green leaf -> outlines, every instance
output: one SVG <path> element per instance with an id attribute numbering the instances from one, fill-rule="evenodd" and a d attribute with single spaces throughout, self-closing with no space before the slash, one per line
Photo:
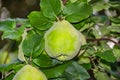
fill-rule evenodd
<path id="1" fill-rule="evenodd" d="M 115 32 L 120 33 L 120 24 L 118 25 L 114 25 L 107 27 L 108 30 L 112 32 Z"/>
<path id="2" fill-rule="evenodd" d="M 14 69 L 15 71 L 16 67 L 20 66 L 19 67 L 24 64 L 19 64 L 21 63 L 17 61 L 9 64 L 0 64 L 0 72 L 9 71 L 13 69 Z"/>
<path id="3" fill-rule="evenodd" d="M 104 60 L 101 60 L 99 63 L 99 67 L 100 65 L 103 69 L 107 70 L 111 70 L 111 63 Z"/>
<path id="4" fill-rule="evenodd" d="M 89 19 L 86 19 L 82 21 L 81 21 L 78 23 L 73 24 L 75 28 L 79 29 L 81 32 L 85 30 L 91 28 L 89 27 L 93 27 L 94 24 L 92 19 L 91 18 L 87 18 Z"/>
<path id="5" fill-rule="evenodd" d="M 82 31 L 83 31 L 90 28 L 91 27 L 93 27 L 94 23 L 87 23 L 79 30 Z"/>
<path id="6" fill-rule="evenodd" d="M 92 28 L 93 35 L 94 35 L 96 39 L 100 39 L 102 36 L 101 32 L 99 28 L 98 29 L 94 28 Z"/>
<path id="7" fill-rule="evenodd" d="M 102 36 L 106 36 L 106 35 L 110 34 L 110 32 L 105 25 L 104 27 L 100 27 L 100 29 Z"/>
<path id="8" fill-rule="evenodd" d="M 31 26 L 28 19 L 16 18 L 15 20 L 17 24 L 17 27 L 20 27 L 21 25 L 27 27 L 28 28 L 32 27 Z"/>
<path id="9" fill-rule="evenodd" d="M 52 26 L 53 22 L 54 21 L 52 21 L 48 18 L 44 16 L 43 15 L 42 13 L 37 11 L 35 11 L 31 12 L 28 16 L 28 20 L 29 18 L 30 24 L 31 24 L 33 28 L 40 30 L 46 30 L 50 28 Z"/>
<path id="10" fill-rule="evenodd" d="M 16 27 L 16 21 L 12 19 L 7 19 L 9 20 L 1 21 L 0 24 L 0 30 L 4 32 L 3 33 L 2 38 L 7 38 L 15 40 L 17 40 L 21 37 L 24 30 L 25 26 Z"/>
<path id="11" fill-rule="evenodd" d="M 68 67 L 65 71 L 65 75 L 63 76 L 65 76 L 67 80 L 86 80 L 90 78 L 89 74 L 88 74 L 87 70 L 77 63 L 75 62 L 74 62 L 69 66 Z"/>
<path id="12" fill-rule="evenodd" d="M 70 0 L 71 3 L 73 3 L 77 1 L 78 0 Z"/>
<path id="13" fill-rule="evenodd" d="M 44 53 L 40 53 L 42 54 L 38 57 L 34 59 L 33 60 L 34 63 L 39 66 L 42 67 L 47 68 L 45 67 L 50 67 L 54 66 L 59 63 L 60 63 L 62 62 L 55 60 L 57 59 L 52 59 L 47 55 L 45 51 L 42 52 Z"/>
<path id="14" fill-rule="evenodd" d="M 105 72 L 97 71 L 94 70 L 94 75 L 96 79 L 97 80 L 110 80 L 110 79 L 106 73 Z"/>
<path id="15" fill-rule="evenodd" d="M 40 4 L 41 10 L 43 13 L 43 15 L 49 18 L 55 19 L 59 13 L 60 13 L 62 8 L 62 4 L 61 0 L 41 0 Z"/>
<path id="16" fill-rule="evenodd" d="M 99 15 L 91 17 L 91 21 L 95 22 L 96 23 L 103 23 L 107 21 L 108 19 L 109 18 L 105 15 Z"/>
<path id="17" fill-rule="evenodd" d="M 92 13 L 92 7 L 91 6 L 86 4 L 86 3 L 78 1 L 75 2 L 67 5 L 66 5 L 63 10 L 63 13 L 66 17 L 65 16 L 66 20 L 67 20 L 71 22 L 75 22 L 73 23 L 81 21 L 84 19 L 88 18 Z"/>
<path id="18" fill-rule="evenodd" d="M 65 63 L 64 63 L 60 65 L 57 65 L 57 66 L 46 69 L 42 70 L 45 74 L 47 77 L 48 78 L 56 78 L 62 76 L 64 72 L 67 67 L 67 65 L 68 67 L 71 62 L 70 61 Z"/>
<path id="19" fill-rule="evenodd" d="M 43 37 L 39 35 L 32 31 L 30 32 L 29 32 L 26 38 L 23 42 L 22 46 L 23 52 L 26 56 L 33 57 L 33 58 L 39 56 L 43 50 L 44 48 L 44 41 Z"/>
<path id="20" fill-rule="evenodd" d="M 90 63 L 90 59 L 87 57 L 85 57 L 81 55 L 79 58 L 78 63 L 78 64 L 89 63 Z"/>
<path id="21" fill-rule="evenodd" d="M 21 61 L 26 61 L 25 58 L 22 47 L 23 42 L 25 39 L 27 35 L 27 31 L 25 29 L 24 32 L 22 36 L 22 40 L 18 48 L 18 59 Z"/>
<path id="22" fill-rule="evenodd" d="M 93 10 L 96 12 L 98 12 L 104 9 L 108 9 L 110 7 L 108 3 L 107 4 L 104 0 L 100 0 L 98 1 L 94 4 L 93 5 Z"/>
<path id="23" fill-rule="evenodd" d="M 115 18 L 111 17 L 110 16 L 110 20 L 115 23 L 118 23 L 119 25 L 120 21 L 120 17 Z"/>
<path id="24" fill-rule="evenodd" d="M 110 1 L 109 4 L 110 2 L 110 7 L 117 8 L 119 11 L 120 9 L 119 10 L 120 4 L 120 2 L 117 0 L 115 1 Z"/>
<path id="25" fill-rule="evenodd" d="M 20 38 L 22 35 L 24 30 L 24 26 L 20 26 L 22 27 L 14 29 L 11 31 L 5 31 L 3 35 L 2 36 L 3 38 L 16 39 L 16 40 Z"/>
<path id="26" fill-rule="evenodd" d="M 114 47 L 113 50 L 114 55 L 118 62 L 119 60 L 120 62 L 120 48 L 118 48 Z"/>
<path id="27" fill-rule="evenodd" d="M 115 62 L 116 60 L 116 59 L 114 55 L 112 50 L 106 50 L 108 51 L 101 52 L 97 52 L 96 55 L 97 56 L 106 61 L 111 62 Z"/>
<path id="28" fill-rule="evenodd" d="M 88 70 L 92 68 L 92 67 L 91 63 L 83 63 L 85 64 L 81 64 L 84 68 Z"/>
<path id="29" fill-rule="evenodd" d="M 9 31 L 13 30 L 16 26 L 16 24 L 15 20 L 8 19 L 10 20 L 1 21 L 0 24 L 0 30 L 3 31 Z"/>

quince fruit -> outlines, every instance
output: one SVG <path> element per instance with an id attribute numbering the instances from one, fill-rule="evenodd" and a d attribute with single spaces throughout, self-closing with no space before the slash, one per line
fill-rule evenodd
<path id="1" fill-rule="evenodd" d="M 61 61 L 69 60 L 75 57 L 78 53 L 80 49 L 82 42 L 81 44 L 80 32 L 74 28 L 74 26 L 67 21 L 66 20 L 62 20 L 62 21 L 55 22 L 51 28 L 47 31 L 46 32 L 44 36 L 45 40 L 45 49 L 47 53 L 50 57 L 55 58 Z"/>
<path id="2" fill-rule="evenodd" d="M 18 71 L 12 80 L 47 80 L 46 76 L 42 73 L 44 72 L 38 70 L 34 67 L 30 65 L 26 65 L 21 69 L 19 70 L 21 71 Z"/>

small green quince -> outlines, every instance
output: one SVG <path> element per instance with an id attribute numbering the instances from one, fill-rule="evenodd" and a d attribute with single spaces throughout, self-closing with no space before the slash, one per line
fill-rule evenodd
<path id="1" fill-rule="evenodd" d="M 34 67 L 30 65 L 26 65 L 21 69 L 19 70 L 21 71 L 18 71 L 12 80 L 47 80 L 47 79 L 43 72 L 39 70 L 38 70 Z"/>

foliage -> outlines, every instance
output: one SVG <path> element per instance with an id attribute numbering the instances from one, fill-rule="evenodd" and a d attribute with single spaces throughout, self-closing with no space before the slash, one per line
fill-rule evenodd
<path id="1" fill-rule="evenodd" d="M 90 80 L 88 79 L 97 80 L 118 80 L 120 79 L 119 75 L 119 71 L 120 69 L 118 64 L 120 61 L 120 42 L 119 44 L 120 36 L 120 11 L 119 6 L 120 8 L 120 2 L 117 0 L 106 0 L 93 0 L 41 0 L 40 3 L 40 11 L 35 11 L 31 12 L 28 16 L 28 19 L 22 19 L 18 18 L 14 19 L 8 19 L 0 21 L 0 30 L 2 33 L 2 39 L 6 39 L 8 42 L 0 51 L 0 56 L 5 53 L 7 53 L 6 59 L 4 60 L 4 64 L 0 62 L 0 71 L 2 74 L 2 79 L 8 80 L 12 80 L 13 77 L 24 65 L 29 64 L 39 68 L 46 76 L 49 80 Z M 44 35 L 47 30 L 50 29 L 54 22 L 57 21 L 64 20 L 64 19 L 70 22 L 77 30 L 81 32 L 86 39 L 86 43 L 81 46 L 80 51 L 80 55 L 78 55 L 72 59 L 67 61 L 60 61 L 47 55 L 47 54 L 44 48 Z M 7 58 L 10 58 L 9 64 L 8 61 L 6 63 Z"/>

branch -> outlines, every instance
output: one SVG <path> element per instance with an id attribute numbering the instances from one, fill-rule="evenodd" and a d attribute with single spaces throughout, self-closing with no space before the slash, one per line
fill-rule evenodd
<path id="1" fill-rule="evenodd" d="M 95 42 L 104 41 L 108 41 L 112 42 L 116 45 L 120 47 L 120 43 L 117 42 L 109 38 L 101 38 L 99 39 L 86 39 L 89 41 L 97 41 Z"/>

